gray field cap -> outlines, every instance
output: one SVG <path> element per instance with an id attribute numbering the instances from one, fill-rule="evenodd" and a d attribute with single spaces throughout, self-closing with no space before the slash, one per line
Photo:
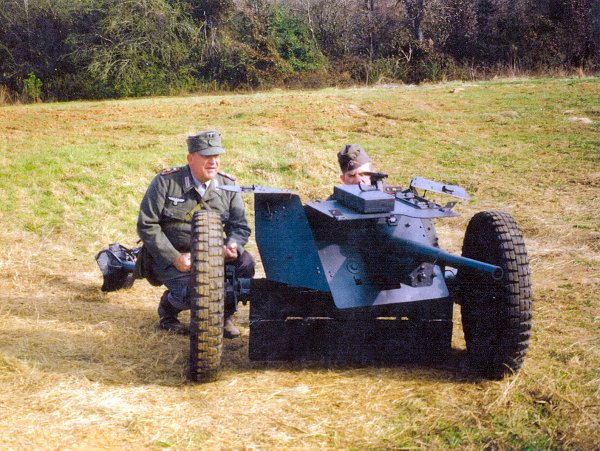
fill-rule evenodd
<path id="1" fill-rule="evenodd" d="M 201 155 L 206 156 L 219 155 L 225 153 L 225 151 L 221 146 L 221 136 L 219 132 L 215 130 L 210 130 L 206 131 L 203 131 L 187 137 L 188 153 L 198 153 Z"/>
<path id="2" fill-rule="evenodd" d="M 357 168 L 367 163 L 370 163 L 371 161 L 369 157 L 362 147 L 356 144 L 346 144 L 337 154 L 340 167 L 341 171 L 344 173 Z"/>

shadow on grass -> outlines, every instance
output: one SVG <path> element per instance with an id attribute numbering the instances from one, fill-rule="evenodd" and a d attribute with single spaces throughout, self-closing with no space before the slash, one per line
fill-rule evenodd
<path id="1" fill-rule="evenodd" d="M 368 372 L 383 370 L 390 372 L 399 379 L 410 380 L 416 379 L 424 381 L 454 381 L 458 383 L 468 383 L 482 381 L 481 377 L 470 372 L 467 366 L 467 354 L 465 350 L 453 349 L 445 356 L 439 357 L 434 360 L 420 359 L 415 356 L 403 360 L 395 359 L 379 359 L 375 361 L 361 361 L 357 360 L 349 361 L 329 359 L 322 359 L 312 360 L 304 359 L 280 361 L 251 361 L 248 356 L 248 337 L 243 337 L 235 343 L 225 342 L 221 368 L 223 377 L 233 376 L 237 373 L 260 373 L 266 371 L 273 371 L 285 373 L 292 373 L 296 372 L 320 374 L 331 371 L 342 372 Z"/>
<path id="2" fill-rule="evenodd" d="M 189 356 L 189 338 L 157 331 L 156 303 L 140 300 L 140 292 L 133 290 L 106 295 L 95 284 L 62 276 L 56 276 L 46 281 L 48 295 L 27 296 L 24 292 L 17 296 L 1 296 L 2 314 L 0 333 L 2 352 L 44 371 L 58 373 L 110 384 L 153 384 L 169 386 L 181 386 L 188 383 L 186 376 Z M 465 370 L 466 352 L 461 350 L 452 350 L 446 357 L 429 360 L 419 360 L 418 356 L 411 356 L 405 361 L 379 359 L 375 362 L 326 359 L 316 360 L 295 360 L 271 362 L 256 362 L 249 359 L 249 347 L 247 307 L 243 307 L 237 316 L 244 335 L 238 339 L 224 341 L 221 370 L 223 378 L 242 373 L 258 373 L 266 371 L 313 373 L 317 374 L 330 371 L 368 371 L 384 369 L 399 379 L 468 382 L 478 380 Z M 152 290 L 157 302 L 159 290 Z"/>

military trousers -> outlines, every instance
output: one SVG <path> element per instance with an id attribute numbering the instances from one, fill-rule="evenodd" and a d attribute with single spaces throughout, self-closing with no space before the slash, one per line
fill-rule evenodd
<path id="1" fill-rule="evenodd" d="M 191 309 L 191 273 L 187 273 L 181 273 L 181 276 L 167 280 L 164 284 L 168 290 L 168 295 L 167 299 L 172 306 L 180 311 Z M 236 269 L 236 276 L 242 278 L 250 278 L 254 277 L 256 264 L 254 259 L 248 251 L 244 251 L 236 260 L 227 263 L 227 265 L 233 265 Z M 231 316 L 235 311 L 225 312 L 225 317 Z"/>

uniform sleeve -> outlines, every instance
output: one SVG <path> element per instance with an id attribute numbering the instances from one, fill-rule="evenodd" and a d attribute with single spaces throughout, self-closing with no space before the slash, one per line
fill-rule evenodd
<path id="1" fill-rule="evenodd" d="M 180 254 L 175 248 L 163 232 L 160 224 L 161 214 L 164 208 L 167 190 L 165 178 L 157 175 L 148 188 L 142 200 L 138 217 L 137 228 L 138 235 L 155 259 L 164 267 L 172 263 Z"/>
<path id="2" fill-rule="evenodd" d="M 224 229 L 226 236 L 226 244 L 230 244 L 235 242 L 238 246 L 240 253 L 243 252 L 243 246 L 246 244 L 251 233 L 251 229 L 248 225 L 245 214 L 245 209 L 241 194 L 239 193 L 232 193 L 233 195 L 229 203 L 229 217 L 224 225 Z"/>

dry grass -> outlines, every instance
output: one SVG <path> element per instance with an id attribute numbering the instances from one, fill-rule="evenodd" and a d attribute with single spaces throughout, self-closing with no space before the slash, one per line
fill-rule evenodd
<path id="1" fill-rule="evenodd" d="M 0 85 L 0 106 L 3 106 L 12 103 L 10 92 L 4 85 Z"/>
<path id="2" fill-rule="evenodd" d="M 600 447 L 600 358 L 598 349 L 600 312 L 600 178 L 599 79 L 495 82 L 478 84 L 263 93 L 257 94 L 0 107 L 0 217 L 3 229 L 0 244 L 0 444 L 6 449 L 230 449 L 567 448 L 592 449 Z M 191 385 L 185 379 L 187 340 L 155 331 L 157 299 L 162 291 L 139 281 L 130 291 L 106 294 L 99 292 L 100 276 L 93 260 L 94 253 L 111 241 L 134 245 L 136 207 L 152 175 L 162 167 L 183 162 L 183 138 L 188 131 L 215 125 L 223 131 L 228 152 L 225 169 L 238 175 L 240 182 L 297 189 L 305 201 L 326 196 L 337 175 L 334 152 L 346 142 L 358 142 L 401 184 L 414 174 L 464 185 L 475 200 L 457 208 L 464 216 L 437 225 L 443 247 L 458 252 L 466 222 L 475 211 L 501 207 L 514 215 L 524 231 L 531 260 L 534 288 L 534 328 L 530 351 L 522 372 L 502 381 L 475 381 L 460 369 L 465 349 L 457 310 L 452 359 L 432 366 L 326 366 L 316 363 L 260 364 L 247 361 L 248 309 L 243 306 L 237 316 L 244 336 L 236 343 L 226 343 L 221 380 L 207 385 Z M 569 121 L 569 117 L 587 117 L 592 123 Z"/>

